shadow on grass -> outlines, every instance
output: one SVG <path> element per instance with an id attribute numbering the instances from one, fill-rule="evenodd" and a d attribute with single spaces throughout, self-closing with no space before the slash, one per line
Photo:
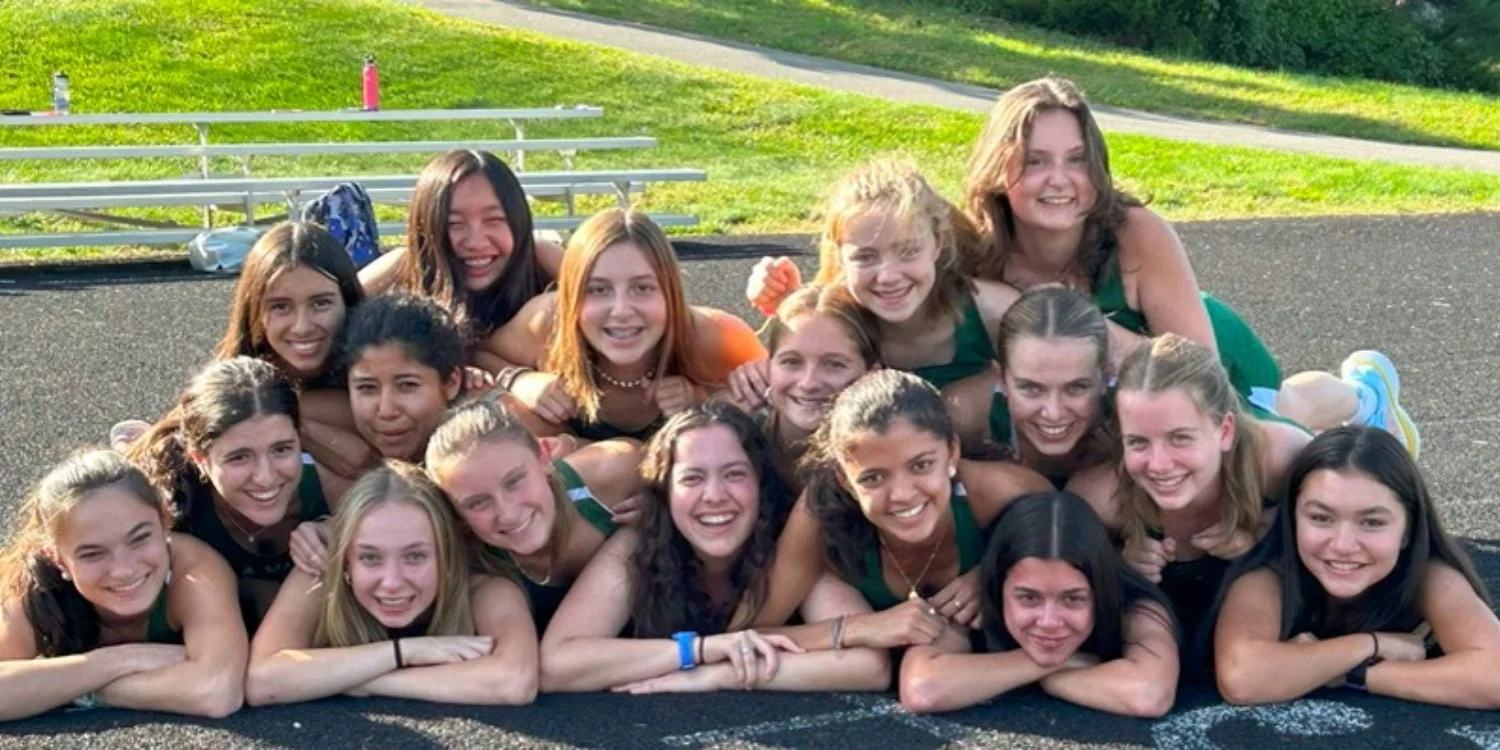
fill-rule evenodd
<path id="1" fill-rule="evenodd" d="M 667 0 L 636 0 L 626 12 L 618 3 L 571 0 L 538 0 L 542 5 L 586 9 L 593 13 L 628 16 L 645 24 L 669 24 L 678 30 L 664 33 L 691 38 L 707 34 L 742 42 L 736 45 L 786 65 L 830 73 L 850 71 L 844 62 L 812 60 L 754 44 L 763 39 L 795 54 L 839 59 L 853 64 L 905 71 L 901 78 L 917 78 L 959 95 L 993 98 L 993 90 L 1054 73 L 1077 81 L 1094 101 L 1128 109 L 1142 109 L 1195 119 L 1232 121 L 1290 130 L 1326 133 L 1381 141 L 1467 148 L 1497 148 L 1489 144 L 1428 132 L 1385 121 L 1341 113 L 1302 111 L 1185 89 L 1182 83 L 1197 82 L 1226 88 L 1270 92 L 1278 87 L 1264 82 L 1227 80 L 1176 72 L 1160 73 L 1100 60 L 1087 60 L 1088 42 L 970 16 L 975 27 L 1040 47 L 1036 53 L 982 42 L 966 34 L 935 32 L 922 15 L 933 10 L 894 0 L 840 0 L 835 4 L 767 3 L 767 10 L 744 13 L 707 3 L 680 3 Z M 513 0 L 494 1 L 561 15 L 579 15 L 572 11 Z M 955 82 L 971 75 L 964 68 L 982 67 L 985 86 Z M 923 75 L 946 79 L 940 83 L 927 80 Z M 1100 58 L 1113 51 L 1100 47 Z M 938 11 L 945 21 L 954 15 Z M 869 20 L 878 14 L 884 22 Z"/>

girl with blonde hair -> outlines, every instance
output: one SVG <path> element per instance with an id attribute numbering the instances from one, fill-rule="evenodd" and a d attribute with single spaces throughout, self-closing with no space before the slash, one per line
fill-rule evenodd
<path id="1" fill-rule="evenodd" d="M 332 525 L 327 569 L 321 579 L 298 569 L 288 577 L 252 644 L 246 688 L 247 701 L 255 705 L 305 701 L 338 694 L 402 697 L 449 703 L 525 705 L 534 699 L 537 682 L 536 636 L 519 586 L 507 578 L 471 575 L 456 521 L 440 493 L 415 465 L 390 460 L 354 483 Z"/>
<path id="2" fill-rule="evenodd" d="M 876 328 L 882 365 L 914 372 L 940 388 L 977 376 L 988 384 L 1000 318 L 1019 295 L 1008 285 L 975 279 L 971 266 L 972 232 L 963 216 L 907 162 L 886 158 L 863 165 L 832 186 L 823 211 L 825 225 L 819 248 L 818 284 L 845 286 Z M 745 369 L 734 381 L 736 397 L 747 403 L 759 404 L 765 383 L 765 364 Z M 785 292 L 769 288 L 752 291 L 752 301 L 763 309 L 773 308 Z"/>
<path id="3" fill-rule="evenodd" d="M 515 397 L 535 435 L 555 435 L 566 432 L 589 442 L 621 436 L 644 441 L 670 415 L 702 401 L 710 390 L 722 387 L 735 366 L 764 357 L 764 349 L 744 321 L 720 310 L 687 305 L 677 255 L 661 229 L 644 214 L 614 207 L 588 219 L 570 239 L 561 266 L 557 292 L 535 298 L 486 342 L 483 349 L 504 360 L 527 365 L 501 371 L 496 383 Z"/>
<path id="4" fill-rule="evenodd" d="M 479 569 L 519 578 L 526 591 L 538 634 L 543 632 L 573 581 L 607 538 L 626 520 L 624 513 L 639 484 L 640 449 L 624 440 L 601 441 L 560 457 L 555 440 L 535 438 L 511 410 L 494 399 L 484 399 L 455 408 L 446 413 L 427 444 L 425 466 L 430 478 L 446 495 L 472 542 L 470 551 Z"/>
<path id="5" fill-rule="evenodd" d="M 1245 553 L 1266 531 L 1271 500 L 1295 455 L 1310 441 L 1307 433 L 1281 422 L 1260 420 L 1247 415 L 1212 350 L 1180 336 L 1166 333 L 1131 353 L 1117 383 L 1116 408 L 1123 449 L 1120 463 L 1118 507 L 1128 563 L 1162 588 L 1171 600 L 1187 637 L 1196 637 L 1230 562 Z"/>
<path id="6" fill-rule="evenodd" d="M 86 707 L 98 705 L 223 718 L 241 707 L 247 641 L 230 569 L 210 547 L 187 535 L 169 533 L 171 511 L 140 470 L 114 451 L 93 450 L 70 457 L 46 475 L 19 511 L 21 524 L 0 556 L 0 720 L 25 718 L 71 703 Z"/>

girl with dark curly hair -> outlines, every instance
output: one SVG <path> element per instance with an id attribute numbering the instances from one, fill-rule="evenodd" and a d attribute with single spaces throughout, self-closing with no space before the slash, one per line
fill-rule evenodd
<path id="1" fill-rule="evenodd" d="M 649 443 L 642 469 L 648 495 L 639 529 L 620 529 L 601 548 L 565 598 L 542 642 L 542 690 L 556 692 L 610 689 L 625 692 L 673 692 L 727 689 L 816 690 L 884 689 L 890 678 L 884 654 L 866 649 L 838 649 L 806 653 L 786 636 L 762 634 L 748 628 L 767 597 L 767 571 L 791 496 L 774 466 L 768 442 L 753 420 L 732 404 L 712 401 L 675 415 Z M 825 619 L 849 613 L 838 604 L 812 601 L 808 619 Z"/>

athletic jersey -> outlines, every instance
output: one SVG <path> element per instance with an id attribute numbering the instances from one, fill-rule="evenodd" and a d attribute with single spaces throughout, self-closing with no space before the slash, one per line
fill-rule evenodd
<path id="1" fill-rule="evenodd" d="M 552 461 L 566 495 L 582 518 L 608 538 L 617 527 L 613 521 L 610 511 L 592 493 L 576 470 L 563 459 Z M 570 583 L 538 583 L 522 572 L 521 580 L 531 604 L 533 617 L 539 635 L 543 632 L 568 590 Z M 505 565 L 518 568 L 508 551 L 488 545 L 484 548 L 486 554 Z"/>
<path id="2" fill-rule="evenodd" d="M 168 618 L 168 586 L 164 584 L 150 611 L 149 615 L 146 638 L 146 642 L 156 644 L 166 644 L 179 645 L 183 643 L 180 631 L 171 627 Z"/>
<path id="3" fill-rule="evenodd" d="M 953 480 L 950 502 L 954 523 L 955 540 L 959 553 L 959 575 L 966 573 L 978 564 L 983 553 L 982 531 L 967 500 L 966 491 L 961 483 Z M 882 611 L 898 605 L 907 598 L 891 591 L 884 578 L 881 546 L 877 543 L 866 552 L 862 575 L 850 583 L 858 589 L 875 611 Z"/>
<path id="4" fill-rule="evenodd" d="M 1279 364 L 1255 332 L 1233 308 L 1207 293 L 1200 293 L 1213 331 L 1221 363 L 1227 374 L 1231 385 L 1241 397 L 1242 404 L 1256 417 L 1295 424 L 1250 399 L 1257 389 L 1274 392 L 1280 388 L 1282 377 Z M 1151 336 L 1144 314 L 1128 307 L 1117 253 L 1107 261 L 1093 296 L 1094 301 L 1108 319 L 1135 333 Z"/>
<path id="5" fill-rule="evenodd" d="M 939 389 L 962 379 L 984 372 L 995 357 L 994 346 L 985 327 L 978 305 L 971 298 L 967 303 L 954 334 L 955 351 L 952 360 L 945 364 L 912 368 L 912 373 L 926 380 Z"/>
<path id="6" fill-rule="evenodd" d="M 293 567 L 289 551 L 271 554 L 262 554 L 245 549 L 231 534 L 213 508 L 211 492 L 199 492 L 193 501 L 185 531 L 207 544 L 222 556 L 238 578 L 281 582 Z M 330 511 L 315 466 L 309 463 L 304 463 L 297 491 L 300 508 L 298 517 L 303 521 L 311 521 L 329 515 Z"/>
<path id="7" fill-rule="evenodd" d="M 636 430 L 627 430 L 605 422 L 588 422 L 576 417 L 568 420 L 567 425 L 570 432 L 580 438 L 592 442 L 596 442 L 623 437 L 632 439 L 645 443 L 666 423 L 666 418 L 663 414 L 644 427 Z"/>
<path id="8" fill-rule="evenodd" d="M 1171 602 L 1181 629 L 1182 643 L 1199 643 L 1200 628 L 1213 627 L 1207 620 L 1227 571 L 1233 561 L 1208 554 L 1191 560 L 1169 562 L 1162 567 L 1161 580 L 1158 586 Z M 1270 507 L 1274 502 L 1269 499 L 1263 499 L 1262 509 Z M 1152 532 L 1153 538 L 1160 538 L 1160 534 Z"/>

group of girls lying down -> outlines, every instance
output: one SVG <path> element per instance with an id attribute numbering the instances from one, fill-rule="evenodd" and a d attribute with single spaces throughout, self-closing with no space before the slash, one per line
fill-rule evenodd
<path id="1" fill-rule="evenodd" d="M 688 302 L 671 243 L 645 215 L 614 209 L 589 218 L 563 248 L 534 239 L 526 198 L 512 171 L 488 152 L 452 151 L 428 164 L 412 199 L 407 243 L 358 273 L 341 246 L 313 224 L 285 223 L 267 232 L 247 258 L 221 345 L 162 420 L 57 464 L 29 496 L 0 563 L 0 718 L 16 719 L 74 703 L 222 716 L 242 707 L 346 694 L 474 704 L 527 704 L 546 691 L 895 690 L 910 711 L 953 711 L 1031 685 L 1064 700 L 1119 714 L 1158 717 L 1171 709 L 1180 679 L 1208 679 L 1233 703 L 1284 701 L 1330 686 L 1466 708 L 1500 706 L 1500 625 L 1470 560 L 1443 528 L 1416 461 L 1420 437 L 1401 407 L 1396 369 L 1376 351 L 1354 353 L 1338 375 L 1305 372 L 1286 379 L 1252 331 L 1222 302 L 1200 293 L 1184 250 L 1167 222 L 1112 185 L 1103 137 L 1074 85 L 1049 77 L 1002 95 L 970 159 L 961 208 L 943 200 L 909 164 L 883 159 L 860 167 L 829 190 L 816 281 L 806 285 L 785 257 L 756 264 L 747 294 L 768 316 L 760 337 L 740 318 Z"/>

